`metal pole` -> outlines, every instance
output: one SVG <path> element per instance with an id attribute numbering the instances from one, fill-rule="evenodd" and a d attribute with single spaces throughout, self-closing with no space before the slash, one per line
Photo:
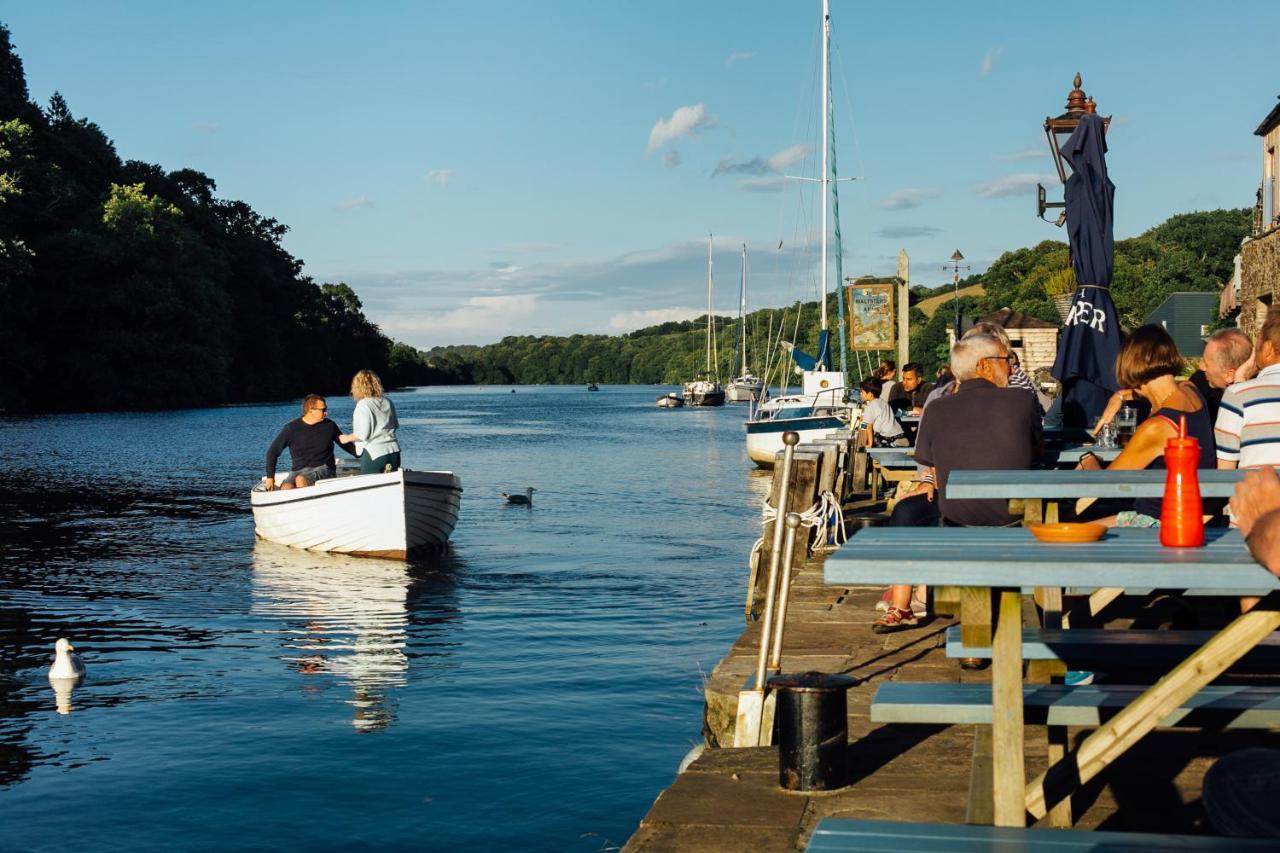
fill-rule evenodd
<path id="1" fill-rule="evenodd" d="M 782 553 L 789 487 L 794 447 L 799 441 L 799 434 L 789 430 L 782 437 L 785 446 L 781 479 L 779 485 L 778 503 L 772 540 L 769 571 L 767 580 L 765 612 L 760 635 L 760 643 L 756 673 L 755 692 L 764 694 L 767 665 L 769 660 L 776 599 L 776 589 Z"/>
<path id="2" fill-rule="evenodd" d="M 771 654 L 768 667 L 773 672 L 780 672 L 780 668 L 785 622 L 791 584 L 792 569 L 797 533 L 801 520 L 797 513 L 791 512 L 785 516 L 786 536 L 783 554 L 775 627 Z"/>
<path id="3" fill-rule="evenodd" d="M 828 125 L 829 111 L 829 56 L 830 16 L 828 0 L 823 0 L 822 105 L 822 166 L 821 189 L 821 321 L 820 328 L 825 331 L 828 327 L 826 298 L 827 294 L 828 230 L 828 195 L 829 173 L 828 155 L 829 133 Z M 829 365 L 823 364 L 822 369 L 827 369 Z"/>

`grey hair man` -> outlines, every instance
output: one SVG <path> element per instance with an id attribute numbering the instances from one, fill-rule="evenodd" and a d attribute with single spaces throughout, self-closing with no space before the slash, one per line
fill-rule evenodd
<path id="1" fill-rule="evenodd" d="M 1207 340 L 1198 370 L 1193 373 L 1190 378 L 1206 401 L 1211 419 L 1216 422 L 1219 408 L 1225 389 L 1231 385 L 1252 378 L 1257 370 L 1253 343 L 1245 333 L 1236 327 L 1217 331 Z"/>
<path id="2" fill-rule="evenodd" d="M 985 335 L 966 336 L 951 349 L 950 364 L 958 384 L 955 392 L 931 400 L 922 418 L 917 439 L 915 457 L 917 464 L 925 468 L 926 485 L 923 494 L 914 494 L 899 503 L 899 507 L 909 502 L 920 515 L 934 502 L 944 523 L 961 526 L 1006 526 L 1019 520 L 1009 514 L 1007 499 L 946 499 L 946 484 L 951 471 L 966 469 L 1028 470 L 1040 452 L 1040 417 L 1031 394 L 1008 390 L 1010 353 L 999 339 Z M 888 610 L 872 625 L 875 633 L 889 633 L 918 625 L 917 613 L 910 601 L 911 587 L 902 583 L 890 589 Z M 895 508 L 894 520 L 900 516 Z"/>

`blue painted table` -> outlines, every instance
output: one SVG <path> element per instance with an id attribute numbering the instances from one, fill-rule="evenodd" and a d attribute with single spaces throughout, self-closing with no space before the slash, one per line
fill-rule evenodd
<path id="1" fill-rule="evenodd" d="M 938 586 L 937 599 L 958 601 L 965 645 L 991 644 L 992 652 L 992 736 L 994 815 L 997 826 L 1025 826 L 1027 811 L 1037 819 L 1104 768 L 1156 726 L 1160 721 L 1280 626 L 1280 580 L 1252 560 L 1237 530 L 1209 530 L 1204 548 L 1167 548 L 1160 546 L 1157 529 L 1113 529 L 1099 542 L 1075 544 L 1043 544 L 1022 528 L 868 528 L 857 533 L 824 564 L 825 582 L 834 585 L 877 585 L 891 583 L 923 583 Z M 1071 755 L 1051 754 L 1052 767 L 1028 785 L 1025 780 L 1022 673 L 1022 590 L 1027 587 L 1071 587 L 1076 586 L 1166 588 L 1267 596 L 1259 606 L 1239 617 L 1089 737 Z"/>
<path id="2" fill-rule="evenodd" d="M 970 470 L 953 472 L 948 482 L 947 496 L 954 498 L 1023 498 L 1060 499 L 1085 497 L 1116 498 L 1162 497 L 1167 473 L 1162 470 L 1113 471 L 1105 470 L 1072 470 L 1015 471 L 1001 470 Z M 1244 473 L 1239 470 L 1204 470 L 1199 472 L 1201 497 L 1222 498 L 1230 497 Z"/>

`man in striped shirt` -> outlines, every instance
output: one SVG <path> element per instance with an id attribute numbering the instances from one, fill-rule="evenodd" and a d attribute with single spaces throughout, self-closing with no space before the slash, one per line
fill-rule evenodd
<path id="1" fill-rule="evenodd" d="M 1255 378 L 1228 386 L 1223 396 L 1215 426 L 1215 438 L 1219 468 L 1251 468 L 1280 466 L 1280 310 L 1269 310 L 1257 342 L 1255 358 L 1259 370 Z"/>

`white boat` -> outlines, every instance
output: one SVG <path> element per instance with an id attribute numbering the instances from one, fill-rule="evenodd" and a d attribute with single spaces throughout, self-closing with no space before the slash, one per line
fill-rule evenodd
<path id="1" fill-rule="evenodd" d="M 265 540 L 307 550 L 404 560 L 417 554 L 443 550 L 456 524 L 462 489 L 460 479 L 450 472 L 401 470 L 387 473 L 343 476 L 322 480 L 304 489 L 265 491 L 258 487 L 250 493 L 257 536 Z"/>
<path id="2" fill-rule="evenodd" d="M 731 380 L 726 391 L 726 399 L 730 402 L 754 402 L 762 397 L 765 381 L 750 372 L 748 366 L 745 306 L 746 302 L 746 272 L 747 266 L 746 247 L 744 243 L 742 250 L 739 323 L 738 348 L 741 354 L 741 375 Z"/>
<path id="3" fill-rule="evenodd" d="M 682 391 L 685 404 L 692 406 L 722 406 L 725 402 L 725 389 L 719 382 L 715 349 L 714 319 L 712 311 L 712 236 L 708 236 L 707 291 L 706 368 L 697 381 L 684 383 Z"/>
<path id="4" fill-rule="evenodd" d="M 846 388 L 834 386 L 827 389 L 808 389 L 813 392 L 772 398 L 757 408 L 747 426 L 747 454 L 751 461 L 761 468 L 773 468 L 777 453 L 784 449 L 782 435 L 790 430 L 799 434 L 801 443 L 823 437 L 834 430 L 847 428 L 861 416 L 861 407 L 844 402 Z"/>
<path id="5" fill-rule="evenodd" d="M 798 432 L 802 442 L 818 438 L 833 430 L 849 425 L 860 413 L 857 393 L 846 389 L 843 371 L 831 370 L 827 313 L 828 267 L 828 214 L 830 188 L 833 180 L 829 163 L 829 124 L 830 17 L 827 0 L 823 0 L 822 21 L 821 168 L 820 218 L 821 224 L 821 288 L 820 293 L 821 319 L 817 356 L 804 355 L 791 344 L 783 344 L 803 372 L 802 393 L 793 397 L 766 402 L 753 412 L 745 425 L 749 458 L 759 467 L 773 467 L 776 452 L 782 449 L 781 436 L 788 431 Z"/>

